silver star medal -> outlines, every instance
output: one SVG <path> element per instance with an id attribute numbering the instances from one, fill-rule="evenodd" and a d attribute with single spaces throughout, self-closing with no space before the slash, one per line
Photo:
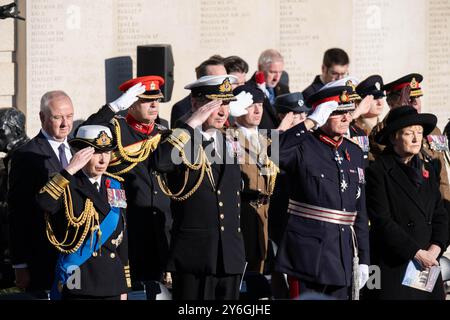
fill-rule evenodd
<path id="1" fill-rule="evenodd" d="M 348 187 L 348 185 L 346 181 L 344 180 L 342 180 L 341 183 L 341 192 L 345 192 Z"/>
<path id="2" fill-rule="evenodd" d="M 342 162 L 343 158 L 341 157 L 340 156 L 337 150 L 336 150 L 335 154 L 336 154 L 335 158 L 333 159 L 340 164 L 342 164 Z"/>

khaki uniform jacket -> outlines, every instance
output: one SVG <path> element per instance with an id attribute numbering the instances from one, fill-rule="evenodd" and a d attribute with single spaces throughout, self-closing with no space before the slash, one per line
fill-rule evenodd
<path id="1" fill-rule="evenodd" d="M 248 263 L 247 270 L 259 272 L 263 272 L 264 266 L 264 261 L 267 257 L 268 245 L 268 220 L 269 198 L 273 191 L 275 181 L 272 175 L 268 175 L 270 169 L 267 165 L 267 161 L 270 161 L 267 156 L 267 151 L 269 143 L 268 139 L 262 135 L 258 135 L 259 146 L 259 150 L 250 143 L 243 131 L 237 128 L 233 128 L 235 140 L 239 141 L 240 149 L 240 155 L 239 160 L 243 182 L 243 188 L 241 200 L 241 228 L 242 226 L 246 253 L 246 259 Z"/>

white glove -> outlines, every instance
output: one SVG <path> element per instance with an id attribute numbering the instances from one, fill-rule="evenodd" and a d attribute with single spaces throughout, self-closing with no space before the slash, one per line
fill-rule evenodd
<path id="1" fill-rule="evenodd" d="M 364 264 L 359 264 L 359 289 L 361 290 L 365 285 L 369 278 L 369 269 L 368 265 Z"/>
<path id="2" fill-rule="evenodd" d="M 117 99 L 109 104 L 112 110 L 117 113 L 117 112 L 122 111 L 127 109 L 135 102 L 140 98 L 136 97 L 146 91 L 146 87 L 141 83 L 137 83 L 137 84 L 131 87 L 123 94 Z"/>
<path id="3" fill-rule="evenodd" d="M 245 109 L 247 108 L 253 104 L 253 98 L 252 94 L 244 91 L 242 91 L 236 96 L 237 100 L 235 101 L 230 102 L 230 115 L 234 117 L 238 117 L 246 114 L 249 112 Z"/>
<path id="4" fill-rule="evenodd" d="M 329 101 L 321 104 L 317 106 L 312 114 L 307 117 L 308 118 L 312 120 L 316 124 L 314 128 L 315 129 L 316 129 L 324 125 L 327 121 L 332 112 L 333 112 L 337 109 L 338 105 L 339 104 L 335 101 Z"/>

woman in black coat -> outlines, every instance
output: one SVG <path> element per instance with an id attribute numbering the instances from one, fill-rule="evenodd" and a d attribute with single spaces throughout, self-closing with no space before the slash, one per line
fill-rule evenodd
<path id="1" fill-rule="evenodd" d="M 371 260 L 374 265 L 378 265 L 381 271 L 381 289 L 370 291 L 369 296 L 379 299 L 445 299 L 441 275 L 438 279 L 432 293 L 401 285 L 409 262 L 414 259 L 424 269 L 438 264 L 438 259 L 445 250 L 448 236 L 448 218 L 442 204 L 438 181 L 432 165 L 421 160 L 417 155 L 420 151 L 423 137 L 430 133 L 436 125 L 437 118 L 430 114 L 418 114 L 413 107 L 406 106 L 391 110 L 387 118 L 385 128 L 377 134 L 376 139 L 378 143 L 386 145 L 386 149 L 367 170 L 367 208 L 371 225 Z"/>

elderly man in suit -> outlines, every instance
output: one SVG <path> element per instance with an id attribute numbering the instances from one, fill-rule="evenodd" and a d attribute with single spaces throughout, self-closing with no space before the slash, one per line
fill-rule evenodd
<path id="1" fill-rule="evenodd" d="M 258 87 L 265 92 L 266 97 L 263 103 L 263 114 L 261 122 L 259 126 L 260 129 L 276 129 L 280 124 L 280 120 L 277 115 L 276 111 L 274 107 L 276 97 L 282 94 L 290 93 L 289 87 L 279 82 L 284 69 L 284 59 L 280 52 L 274 49 L 269 49 L 262 52 L 258 60 L 258 70 L 249 81 L 249 83 Z"/>
<path id="2" fill-rule="evenodd" d="M 72 156 L 67 137 L 71 131 L 73 123 L 74 109 L 70 98 L 64 91 L 51 91 L 44 94 L 41 99 L 40 110 L 41 130 L 35 137 L 16 151 L 11 160 L 8 200 L 10 223 L 11 252 L 16 278 L 16 285 L 21 288 L 33 291 L 49 289 L 52 283 L 52 276 L 56 258 L 56 252 L 47 241 L 45 235 L 44 214 L 37 206 L 35 197 L 39 190 L 53 174 L 58 172 L 67 166 Z"/>

